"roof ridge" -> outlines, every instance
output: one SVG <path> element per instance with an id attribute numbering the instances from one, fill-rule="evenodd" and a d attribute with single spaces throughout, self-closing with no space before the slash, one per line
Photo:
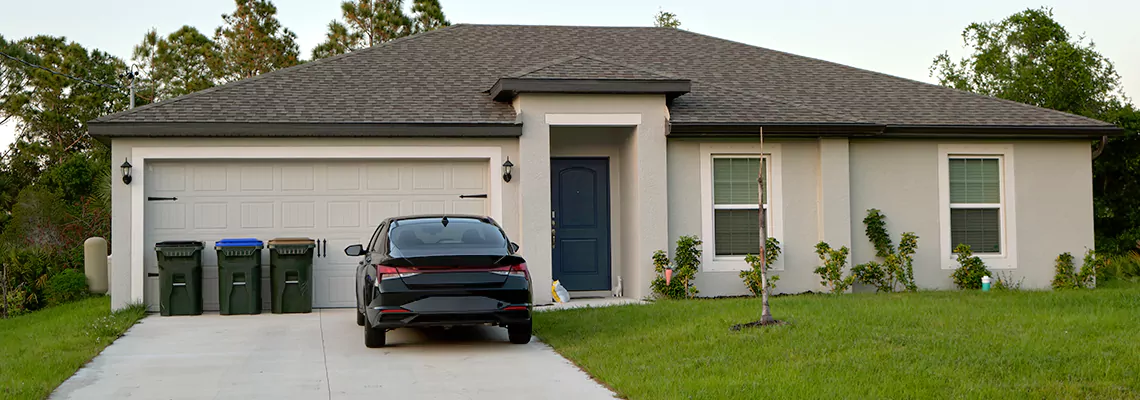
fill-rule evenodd
<path id="1" fill-rule="evenodd" d="M 898 76 L 830 61 L 814 57 L 797 54 L 732 40 L 681 29 L 674 29 L 674 31 L 730 43 L 781 54 L 787 56 L 804 59 L 850 70 L 873 74 L 882 77 L 933 88 L 944 89 L 969 95 L 1002 102 L 1011 103 L 1021 107 L 1034 109 L 1039 111 L 1044 110 L 1069 117 L 1077 117 L 1109 125 L 1107 122 L 1076 114 L 1000 98 L 967 91 L 951 87 Z"/>
<path id="2" fill-rule="evenodd" d="M 315 60 L 304 62 L 291 66 L 263 73 L 258 75 L 229 82 L 198 91 L 186 94 L 169 99 L 151 103 L 130 109 L 102 116 L 88 122 L 109 122 L 120 117 L 133 114 L 157 107 L 175 103 L 188 99 L 194 98 L 226 88 L 236 87 L 263 79 L 268 76 L 275 76 L 314 65 L 319 65 L 337 61 L 348 57 L 373 51 L 380 48 L 389 47 L 391 44 L 424 37 L 436 32 L 453 29 L 466 26 L 468 24 L 457 24 L 398 38 L 369 47 Z"/>

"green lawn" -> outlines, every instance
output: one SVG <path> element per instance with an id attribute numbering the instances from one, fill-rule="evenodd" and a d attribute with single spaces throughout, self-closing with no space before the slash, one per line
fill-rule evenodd
<path id="1" fill-rule="evenodd" d="M 60 384 L 145 315 L 145 308 L 138 306 L 111 313 L 109 297 L 101 296 L 46 309 L 22 316 L 0 321 L 0 399 L 44 399 Z"/>
<path id="2" fill-rule="evenodd" d="M 542 312 L 536 316 L 536 335 L 626 399 L 889 398 L 1067 398 L 1140 399 L 1140 285 L 1123 288 L 1057 292 L 927 292 L 904 294 L 809 295 L 774 298 L 771 303 L 775 318 L 790 321 L 790 325 L 730 331 L 730 325 L 759 319 L 759 299 L 664 301 L 648 305 Z"/>

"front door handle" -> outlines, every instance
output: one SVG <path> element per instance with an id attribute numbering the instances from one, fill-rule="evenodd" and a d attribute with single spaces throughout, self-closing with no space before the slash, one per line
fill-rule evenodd
<path id="1" fill-rule="evenodd" d="M 553 228 L 551 230 L 551 246 L 553 250 L 555 248 L 556 240 L 556 230 L 557 229 Z"/>

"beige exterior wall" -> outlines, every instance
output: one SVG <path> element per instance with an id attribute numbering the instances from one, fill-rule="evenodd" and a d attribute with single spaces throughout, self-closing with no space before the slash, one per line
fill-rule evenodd
<path id="1" fill-rule="evenodd" d="M 1013 185 L 1017 258 L 1017 268 L 990 270 L 1023 282 L 1023 288 L 1047 289 L 1053 274 L 1053 260 L 1062 251 L 1078 255 L 1093 247 L 1093 222 L 1090 149 L 1086 141 L 1010 141 L 998 143 L 920 140 L 891 140 L 853 139 L 844 144 L 822 140 L 768 140 L 780 144 L 782 161 L 784 237 L 779 238 L 783 244 L 784 270 L 772 272 L 781 276 L 776 292 L 787 293 L 821 289 L 813 269 L 820 264 L 813 245 L 824 238 L 837 247 L 845 235 L 836 231 L 846 224 L 851 248 L 850 265 L 874 260 L 874 250 L 865 235 L 862 219 L 869 208 L 879 208 L 887 217 L 888 229 L 896 243 L 901 232 L 914 231 L 920 238 L 914 264 L 916 283 L 924 289 L 950 289 L 954 287 L 940 257 L 943 234 L 939 214 L 939 181 L 940 145 L 969 144 L 1012 144 L 1012 161 L 1008 166 L 1016 177 Z M 682 235 L 700 235 L 702 225 L 700 193 L 700 140 L 671 139 L 668 144 L 670 246 Z M 699 272 L 696 285 L 704 296 L 747 294 L 736 272 Z M 843 199 L 843 192 L 828 192 L 833 188 L 844 186 L 843 175 L 849 173 L 849 200 Z M 845 215 L 849 221 L 820 219 L 830 215 Z M 848 214 L 837 208 L 836 204 L 850 204 Z M 845 172 L 841 162 L 845 157 L 849 165 Z M 857 286 L 856 291 L 874 290 Z"/>
<path id="2" fill-rule="evenodd" d="M 276 138 L 253 139 L 245 138 L 175 138 L 164 139 L 142 138 L 112 140 L 112 160 L 133 159 L 133 149 L 143 147 L 226 147 L 247 148 L 262 147 L 303 148 L 326 147 L 454 147 L 471 146 L 500 148 L 503 157 L 518 158 L 518 140 L 514 138 L 495 139 L 423 138 Z M 132 277 L 132 234 L 132 187 L 142 183 L 139 170 L 145 166 L 135 165 L 135 179 L 130 186 L 122 184 L 117 178 L 112 190 L 112 254 L 111 275 L 112 305 L 117 309 L 137 299 L 132 298 L 132 286 L 142 278 Z M 498 221 L 513 240 L 521 235 L 517 210 L 519 206 L 518 185 L 511 183 L 503 183 L 501 193 L 488 193 L 502 199 L 503 216 Z M 498 167 L 490 171 L 494 180 L 501 172 Z M 120 175 L 117 166 L 120 162 L 116 161 L 113 173 L 116 178 Z M 447 157 L 446 152 L 441 150 L 440 158 Z M 502 160 L 493 163 L 501 164 Z"/>

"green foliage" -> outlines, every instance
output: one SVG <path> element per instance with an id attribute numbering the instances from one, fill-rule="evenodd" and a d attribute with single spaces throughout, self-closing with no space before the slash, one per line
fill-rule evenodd
<path id="1" fill-rule="evenodd" d="M 855 279 L 854 275 L 843 276 L 843 270 L 847 263 L 847 258 L 849 254 L 849 250 L 845 245 L 838 249 L 833 249 L 825 242 L 820 241 L 816 246 L 816 252 L 823 264 L 813 271 L 820 276 L 821 280 L 820 284 L 825 286 L 833 293 L 841 293 L 845 291 L 854 283 Z"/>
<path id="2" fill-rule="evenodd" d="M 48 305 L 53 306 L 81 299 L 88 296 L 88 290 L 85 273 L 78 269 L 69 268 L 61 271 L 52 276 L 48 281 L 44 291 Z"/>
<path id="3" fill-rule="evenodd" d="M 745 257 L 745 261 L 750 265 L 750 269 L 741 271 L 739 274 L 749 291 L 755 296 L 761 293 L 760 288 L 762 283 L 761 276 L 763 272 L 760 267 L 760 258 L 756 255 L 749 254 Z M 769 268 L 778 258 L 781 252 L 780 242 L 775 237 L 768 237 L 765 254 L 766 264 Z M 779 275 L 771 275 L 767 277 L 767 285 L 768 289 L 775 289 L 775 283 L 779 280 Z"/>
<path id="4" fill-rule="evenodd" d="M 37 310 L 49 304 L 49 288 L 52 278 L 64 270 L 82 268 L 82 248 L 66 252 L 57 252 L 31 248 L 20 249 L 9 249 L 3 256 L 3 262 L 7 268 L 7 282 L 11 298 L 13 290 L 18 291 L 22 297 L 21 303 L 27 311 Z"/>
<path id="5" fill-rule="evenodd" d="M 28 295 L 22 288 L 9 288 L 7 294 L 7 317 L 14 317 L 26 314 L 30 312 L 27 307 L 26 302 Z M 1 304 L 0 307 L 4 307 Z"/>
<path id="6" fill-rule="evenodd" d="M 913 270 L 913 256 L 917 249 L 918 236 L 911 232 L 903 232 L 898 249 L 895 248 L 886 229 L 885 216 L 877 209 L 868 209 L 868 215 L 863 219 L 866 234 L 876 250 L 876 256 L 882 258 L 882 262 L 873 261 L 852 267 L 852 272 L 858 281 L 864 284 L 875 286 L 879 292 L 892 292 L 898 290 L 917 291 L 917 287 L 914 281 Z"/>
<path id="7" fill-rule="evenodd" d="M 450 25 L 445 16 L 438 0 L 412 0 L 411 15 L 404 12 L 403 0 L 353 0 L 341 2 L 342 21 L 333 20 L 328 26 L 327 39 L 313 49 L 312 56 L 314 60 L 370 47 L 402 37 L 441 28 Z"/>
<path id="8" fill-rule="evenodd" d="M 1125 254 L 1105 257 L 1098 269 L 1098 284 L 1102 281 L 1118 280 L 1127 281 L 1140 282 L 1140 253 L 1133 251 Z"/>
<path id="9" fill-rule="evenodd" d="M 675 29 L 680 27 L 681 23 L 677 18 L 676 14 L 660 10 L 654 17 L 654 27 L 665 28 L 673 28 Z"/>
<path id="10" fill-rule="evenodd" d="M 1093 170 L 1094 219 L 1096 238 L 1096 249 L 1100 255 L 1122 255 L 1140 249 L 1140 111 L 1130 104 L 1110 112 L 1102 119 L 1124 129 L 1128 133 L 1110 138 L 1099 157 L 1094 160 Z"/>
<path id="11" fill-rule="evenodd" d="M 299 64 L 299 48 L 295 41 L 297 35 L 287 28 L 283 27 L 277 18 L 277 8 L 268 0 L 235 0 L 236 8 L 234 13 L 223 15 L 223 26 L 216 29 L 214 39 L 222 59 L 216 71 L 219 79 L 226 82 L 252 77 L 264 73 Z"/>
<path id="12" fill-rule="evenodd" d="M 1014 282 L 1012 274 L 1005 272 L 1000 272 L 993 277 L 994 281 L 991 288 L 996 291 L 1020 291 L 1024 280 L 1023 278 Z"/>
<path id="13" fill-rule="evenodd" d="M 443 13 L 439 0 L 413 0 L 412 12 L 413 28 L 414 33 L 426 32 L 451 25 Z"/>
<path id="14" fill-rule="evenodd" d="M 218 46 L 214 41 L 191 26 L 184 26 L 164 37 L 160 37 L 154 29 L 145 34 L 142 42 L 134 47 L 132 61 L 140 65 L 143 75 L 135 90 L 139 96 L 149 101 L 159 101 L 214 87 L 222 60 Z"/>
<path id="15" fill-rule="evenodd" d="M 1067 289 L 1090 288 L 1096 275 L 1098 261 L 1093 251 L 1089 249 L 1084 256 L 1082 268 L 1079 272 L 1075 271 L 1073 256 L 1067 252 L 1060 254 L 1055 261 L 1055 276 L 1051 284 L 1054 289 Z"/>
<path id="16" fill-rule="evenodd" d="M 981 259 L 977 256 L 973 256 L 969 245 L 963 244 L 959 244 L 955 251 L 959 267 L 952 273 L 951 277 L 955 285 L 960 289 L 980 289 L 982 285 L 981 280 L 983 276 L 992 276 Z"/>
<path id="17" fill-rule="evenodd" d="M 653 256 L 653 261 L 655 268 L 656 276 L 651 283 L 651 287 L 656 296 L 672 299 L 694 298 L 698 293 L 693 281 L 701 261 L 701 240 L 695 236 L 681 236 L 677 242 L 672 262 L 663 250 L 656 251 Z M 672 265 L 674 271 L 670 282 L 666 284 L 665 270 Z"/>

